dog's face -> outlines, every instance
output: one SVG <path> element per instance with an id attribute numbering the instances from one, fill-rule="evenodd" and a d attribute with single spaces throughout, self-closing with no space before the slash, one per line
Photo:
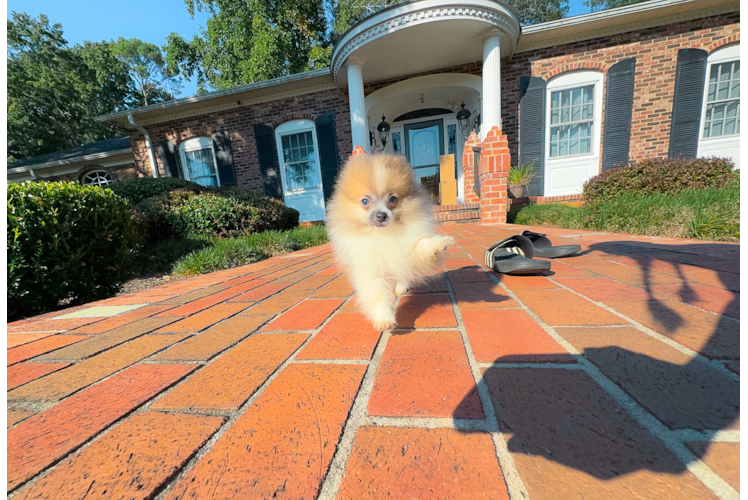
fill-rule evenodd
<path id="1" fill-rule="evenodd" d="M 412 169 L 402 155 L 364 155 L 351 158 L 341 174 L 337 187 L 337 195 L 340 202 L 337 209 L 343 211 L 339 215 L 356 222 L 358 226 L 380 229 L 403 223 L 408 210 L 417 201 L 413 198 L 420 186 L 416 184 Z"/>

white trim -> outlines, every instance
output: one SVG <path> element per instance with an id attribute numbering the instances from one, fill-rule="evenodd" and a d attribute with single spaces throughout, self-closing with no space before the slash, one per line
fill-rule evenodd
<path id="1" fill-rule="evenodd" d="M 716 64 L 721 64 L 727 62 L 740 61 L 740 43 L 738 42 L 732 44 L 726 45 L 714 50 L 708 55 L 704 78 L 704 84 L 701 114 L 699 123 L 697 153 L 697 157 L 715 156 L 727 156 L 733 159 L 736 168 L 740 168 L 740 136 L 739 129 L 737 134 L 706 138 L 703 137 L 709 87 L 709 79 L 712 66 Z"/>
<path id="2" fill-rule="evenodd" d="M 353 52 L 372 41 L 397 31 L 418 25 L 447 20 L 468 20 L 481 21 L 500 30 L 509 35 L 510 51 L 516 46 L 520 33 L 520 25 L 515 10 L 501 0 L 421 0 L 397 4 L 370 16 L 352 27 L 342 38 L 334 48 L 331 61 L 332 75 L 337 83 L 338 73 L 346 60 Z"/>
<path id="3" fill-rule="evenodd" d="M 213 156 L 213 166 L 218 187 L 220 187 L 221 183 L 216 157 L 216 152 L 212 139 L 205 137 L 193 137 L 180 143 L 179 148 L 180 157 L 182 165 L 182 171 L 185 179 L 190 181 L 193 179 L 189 177 L 185 152 L 197 151 L 210 148 Z M 199 176 L 203 178 L 208 176 Z"/>
<path id="4" fill-rule="evenodd" d="M 603 86 L 604 76 L 602 72 L 594 71 L 575 71 L 562 74 L 549 80 L 546 88 L 544 156 L 545 169 L 544 176 L 544 196 L 562 196 L 581 193 L 581 186 L 560 191 L 556 189 L 551 189 L 552 174 L 551 169 L 587 167 L 586 180 L 598 173 L 601 144 L 601 135 L 603 96 Z M 552 92 L 571 89 L 588 85 L 594 85 L 593 118 L 593 124 L 591 128 L 591 153 L 553 158 L 550 157 L 551 99 Z"/>

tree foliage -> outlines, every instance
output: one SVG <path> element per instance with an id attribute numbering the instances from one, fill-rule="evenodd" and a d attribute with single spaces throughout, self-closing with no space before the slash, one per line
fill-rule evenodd
<path id="1" fill-rule="evenodd" d="M 145 42 L 135 38 L 126 39 L 120 36 L 116 41 L 110 43 L 111 52 L 127 69 L 139 101 L 144 106 L 156 102 L 174 99 L 174 94 L 181 91 L 181 86 L 176 74 L 168 70 L 165 57 L 160 48 L 154 44 Z"/>
<path id="2" fill-rule="evenodd" d="M 509 0 L 510 5 L 517 11 L 521 25 L 528 25 L 561 19 L 567 16 L 569 9 L 569 0 Z M 590 0 L 594 2 L 600 0 Z"/>
<path id="3" fill-rule="evenodd" d="M 61 23 L 51 23 L 45 14 L 35 18 L 23 13 L 14 13 L 7 22 L 8 36 L 7 67 L 8 71 L 8 160 L 12 161 L 62 150 L 113 137 L 121 133 L 114 126 L 99 124 L 93 120 L 97 116 L 128 108 L 174 98 L 172 93 L 180 88 L 176 76 L 168 71 L 160 47 L 136 39 L 82 43 L 71 47 L 64 37 Z"/>
<path id="4" fill-rule="evenodd" d="M 167 39 L 167 61 L 169 69 L 189 78 L 196 77 L 199 89 L 205 90 L 209 87 L 222 88 L 264 80 L 326 66 L 329 61 L 330 47 L 325 10 L 322 0 L 250 0 L 239 2 L 232 0 L 185 0 L 191 16 L 197 11 L 209 12 L 211 16 L 201 33 L 188 40 L 173 32 Z"/>
<path id="5" fill-rule="evenodd" d="M 8 155 L 20 159 L 77 146 L 116 135 L 113 128 L 95 123 L 93 117 L 122 108 L 129 104 L 130 92 L 127 70 L 116 60 L 105 45 L 88 42 L 84 46 L 68 47 L 60 24 L 50 24 L 46 16 L 40 15 L 38 20 L 24 14 L 13 13 L 8 23 Z"/>

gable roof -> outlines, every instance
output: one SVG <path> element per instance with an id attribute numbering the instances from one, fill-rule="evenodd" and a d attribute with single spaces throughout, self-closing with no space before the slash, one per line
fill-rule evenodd
<path id="1" fill-rule="evenodd" d="M 26 169 L 34 167 L 38 168 L 43 167 L 47 167 L 89 159 L 106 158 L 124 150 L 131 150 L 130 136 L 121 136 L 114 138 L 95 142 L 83 145 L 78 147 L 21 160 L 16 162 L 8 163 L 7 167 L 8 171 L 26 167 Z"/>

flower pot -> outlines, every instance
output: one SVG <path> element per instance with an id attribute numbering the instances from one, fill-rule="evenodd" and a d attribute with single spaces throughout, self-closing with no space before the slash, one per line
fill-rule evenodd
<path id="1" fill-rule="evenodd" d="M 509 196 L 512 198 L 519 198 L 523 197 L 524 193 L 524 186 L 522 185 L 510 185 L 508 188 L 509 192 Z"/>

